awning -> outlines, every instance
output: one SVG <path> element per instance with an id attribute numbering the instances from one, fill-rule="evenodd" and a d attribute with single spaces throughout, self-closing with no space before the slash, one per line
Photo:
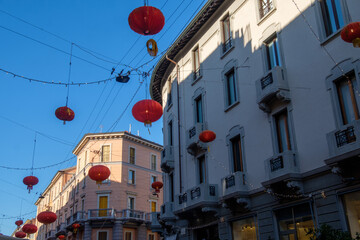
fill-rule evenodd
<path id="1" fill-rule="evenodd" d="M 177 234 L 169 236 L 168 236 L 164 239 L 167 240 L 176 240 L 177 236 Z"/>

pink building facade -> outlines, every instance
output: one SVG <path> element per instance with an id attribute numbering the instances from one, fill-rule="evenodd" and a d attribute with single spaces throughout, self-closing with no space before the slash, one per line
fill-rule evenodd
<path id="1" fill-rule="evenodd" d="M 156 196 L 150 184 L 155 181 L 162 181 L 162 175 L 160 166 L 162 146 L 158 144 L 126 132 L 86 134 L 72 152 L 78 157 L 76 166 L 58 172 L 42 195 L 36 203 L 39 213 L 49 207 L 58 217 L 56 222 L 47 226 L 38 225 L 39 229 L 37 237 L 38 240 L 49 239 L 55 239 L 60 235 L 64 235 L 67 239 L 120 240 L 156 240 L 160 239 L 157 233 L 153 233 L 150 229 L 157 215 L 163 202 L 162 193 Z M 89 170 L 93 165 L 106 165 L 111 171 L 110 177 L 98 186 L 95 181 L 91 180 L 88 175 Z M 75 235 L 73 225 L 79 223 L 80 227 Z"/>

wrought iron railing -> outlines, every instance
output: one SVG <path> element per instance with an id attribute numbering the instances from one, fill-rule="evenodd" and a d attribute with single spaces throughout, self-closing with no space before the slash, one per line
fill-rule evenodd
<path id="1" fill-rule="evenodd" d="M 271 71 L 269 74 L 264 77 L 260 80 L 261 88 L 262 89 L 264 89 L 268 86 L 273 83 L 273 77 Z"/>
<path id="2" fill-rule="evenodd" d="M 114 217 L 114 209 L 108 208 L 106 209 L 92 209 L 88 210 L 88 217 L 89 219 L 94 218 L 107 218 Z"/>
<path id="3" fill-rule="evenodd" d="M 354 128 L 355 127 L 351 126 L 346 129 L 341 131 L 336 132 L 335 135 L 337 147 L 340 147 L 349 143 L 354 142 L 356 141 L 356 137 L 355 133 Z"/>
<path id="4" fill-rule="evenodd" d="M 179 195 L 179 204 L 181 204 L 187 202 L 187 193 L 183 193 L 185 194 Z"/>
<path id="5" fill-rule="evenodd" d="M 209 186 L 209 195 L 211 196 L 215 196 L 216 194 L 216 190 L 215 186 Z"/>
<path id="6" fill-rule="evenodd" d="M 196 135 L 196 126 L 192 127 L 189 131 L 189 139 L 190 139 Z"/>
<path id="7" fill-rule="evenodd" d="M 227 52 L 232 46 L 232 39 L 231 37 L 225 41 L 224 42 L 222 48 L 223 46 L 223 53 Z"/>
<path id="8" fill-rule="evenodd" d="M 235 186 L 235 177 L 236 176 L 232 175 L 225 178 L 225 185 L 226 189 L 230 187 Z"/>
<path id="9" fill-rule="evenodd" d="M 273 9 L 273 0 L 259 0 L 260 2 L 260 18 L 262 18 Z"/>
<path id="10" fill-rule="evenodd" d="M 122 211 L 116 212 L 116 218 L 129 219 L 145 220 L 145 213 L 142 211 L 135 210 L 131 209 L 123 209 Z"/>
<path id="11" fill-rule="evenodd" d="M 278 157 L 270 160 L 270 166 L 271 172 L 277 171 L 278 170 L 284 168 L 284 166 L 283 157 L 281 156 Z"/>
<path id="12" fill-rule="evenodd" d="M 193 75 L 193 79 L 194 81 L 198 79 L 201 75 L 201 71 L 199 67 L 198 69 L 194 70 Z"/>
<path id="13" fill-rule="evenodd" d="M 193 189 L 190 191 L 191 196 L 191 200 L 192 200 L 201 196 L 201 191 L 200 187 L 197 187 Z"/>

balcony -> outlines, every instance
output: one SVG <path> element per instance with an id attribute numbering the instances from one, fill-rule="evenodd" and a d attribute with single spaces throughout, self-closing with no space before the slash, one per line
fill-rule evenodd
<path id="1" fill-rule="evenodd" d="M 174 207 L 174 203 L 172 202 L 165 202 L 161 207 L 160 218 L 161 220 L 168 221 L 175 220 L 176 218 L 176 217 L 173 212 Z"/>
<path id="2" fill-rule="evenodd" d="M 133 222 L 131 221 L 137 222 L 141 222 L 145 221 L 145 214 L 144 212 L 130 209 L 123 209 L 122 211 L 116 212 L 116 218 L 119 218 L 125 221 L 128 221 Z"/>
<path id="3" fill-rule="evenodd" d="M 79 211 L 75 213 L 71 216 L 67 218 L 65 223 L 67 228 L 68 227 L 72 225 L 72 224 L 76 222 L 83 221 L 86 219 L 86 213 L 81 211 Z"/>
<path id="4" fill-rule="evenodd" d="M 67 231 L 66 230 L 64 221 L 63 223 L 61 223 L 57 226 L 55 231 L 56 233 L 57 234 L 61 232 Z"/>
<path id="5" fill-rule="evenodd" d="M 249 189 L 248 185 L 246 183 L 246 173 L 242 172 L 236 172 L 229 175 L 222 179 L 222 187 L 221 194 L 223 198 L 226 198 L 237 193 L 242 193 L 240 192 L 246 193 Z"/>
<path id="6" fill-rule="evenodd" d="M 271 158 L 266 160 L 265 163 L 266 171 L 268 174 L 269 180 L 288 174 L 297 173 L 299 173 L 299 167 L 296 161 L 295 154 L 293 151 L 284 151 L 284 152 L 276 154 Z"/>
<path id="7" fill-rule="evenodd" d="M 146 213 L 145 216 L 145 220 L 150 228 L 152 232 L 162 232 L 162 227 L 159 221 L 160 212 L 152 212 L 150 213 Z"/>
<path id="8" fill-rule="evenodd" d="M 164 172 L 168 173 L 169 172 L 173 169 L 174 169 L 174 159 L 173 146 L 166 146 L 162 152 L 161 159 L 161 168 Z"/>
<path id="9" fill-rule="evenodd" d="M 348 153 L 355 150 L 360 148 L 360 138 L 359 140 L 360 132 L 360 120 L 355 120 L 357 121 L 354 121 L 349 124 L 342 126 L 331 132 L 327 134 L 327 140 L 329 149 L 330 157 L 334 157 L 339 156 L 343 154 Z"/>
<path id="10" fill-rule="evenodd" d="M 206 149 L 206 145 L 203 143 L 199 141 L 199 134 L 206 129 L 206 123 L 196 123 L 195 126 L 194 126 L 187 130 L 186 135 L 186 145 L 188 153 L 195 156 Z"/>
<path id="11" fill-rule="evenodd" d="M 176 199 L 174 213 L 176 214 L 198 207 L 206 207 L 212 205 L 217 205 L 218 203 L 219 198 L 218 193 L 218 184 L 213 184 L 203 183 L 199 185 L 186 191 L 186 193 L 179 195 L 176 196 Z"/>
<path id="12" fill-rule="evenodd" d="M 257 102 L 260 109 L 266 112 L 271 112 L 270 104 L 273 100 L 277 99 L 281 101 L 290 101 L 290 98 L 288 82 L 285 76 L 284 70 L 281 66 L 277 66 L 272 69 L 263 77 L 255 82 L 257 95 Z"/>
<path id="13" fill-rule="evenodd" d="M 103 219 L 114 218 L 115 216 L 115 210 L 111 208 L 106 208 L 108 209 L 92 209 L 88 210 L 88 219 Z"/>
<path id="14" fill-rule="evenodd" d="M 46 239 L 55 239 L 56 238 L 55 231 L 56 230 L 51 230 L 47 232 L 46 235 Z"/>

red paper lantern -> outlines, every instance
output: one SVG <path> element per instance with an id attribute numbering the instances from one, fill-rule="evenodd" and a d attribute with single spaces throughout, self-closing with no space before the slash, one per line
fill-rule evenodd
<path id="1" fill-rule="evenodd" d="M 58 239 L 64 239 L 67 238 L 63 235 L 60 235 L 59 234 Z"/>
<path id="2" fill-rule="evenodd" d="M 20 238 L 25 238 L 26 237 L 26 233 L 21 231 L 19 231 L 15 233 L 15 237 Z"/>
<path id="3" fill-rule="evenodd" d="M 55 222 L 57 218 L 57 215 L 54 213 L 50 211 L 45 211 L 38 214 L 37 219 L 40 223 L 47 224 L 49 224 Z"/>
<path id="4" fill-rule="evenodd" d="M 76 234 L 78 229 L 79 227 L 80 229 L 80 225 L 81 224 L 75 223 L 73 224 L 72 225 L 74 234 Z"/>
<path id="5" fill-rule="evenodd" d="M 20 219 L 21 220 L 17 220 L 15 223 L 19 228 L 23 223 L 24 222 Z"/>
<path id="6" fill-rule="evenodd" d="M 110 169 L 107 167 L 103 165 L 98 165 L 91 167 L 88 174 L 91 179 L 97 182 L 95 183 L 100 185 L 102 181 L 107 180 L 110 175 Z"/>
<path id="7" fill-rule="evenodd" d="M 131 29 L 137 33 L 144 35 L 152 35 L 156 34 L 161 31 L 165 23 L 165 18 L 161 11 L 158 9 L 154 7 L 148 6 L 143 6 L 133 10 L 130 14 L 128 18 L 129 25 Z"/>
<path id="8" fill-rule="evenodd" d="M 64 121 L 64 125 L 66 121 L 72 121 L 74 119 L 75 115 L 74 111 L 67 107 L 68 106 L 64 106 L 56 109 L 55 114 L 57 118 Z"/>
<path id="9" fill-rule="evenodd" d="M 29 194 L 31 190 L 32 190 L 34 185 L 38 184 L 39 181 L 37 177 L 33 176 L 28 176 L 23 179 L 23 183 L 28 186 L 27 189 L 29 190 Z"/>
<path id="10" fill-rule="evenodd" d="M 31 223 L 27 224 L 26 224 L 22 227 L 22 231 L 28 234 L 32 234 L 37 232 L 37 226 Z"/>
<path id="11" fill-rule="evenodd" d="M 156 193 L 160 193 L 160 189 L 163 187 L 163 183 L 158 181 L 154 182 L 153 182 L 151 186 L 152 186 L 153 190 L 154 188 Z"/>
<path id="12" fill-rule="evenodd" d="M 143 122 L 146 126 L 151 126 L 152 122 L 154 122 L 160 119 L 163 113 L 163 110 L 161 104 L 153 100 L 141 100 L 134 105 L 132 109 L 132 113 L 134 117 L 137 121 Z"/>
<path id="13" fill-rule="evenodd" d="M 353 46 L 356 47 L 360 47 L 360 22 L 353 22 L 344 27 L 341 32 L 341 38 L 346 42 L 353 43 Z"/>
<path id="14" fill-rule="evenodd" d="M 208 130 L 204 130 L 206 131 L 201 132 L 199 136 L 199 140 L 206 143 L 208 142 L 212 142 L 214 139 L 215 141 L 216 135 L 213 131 Z"/>

